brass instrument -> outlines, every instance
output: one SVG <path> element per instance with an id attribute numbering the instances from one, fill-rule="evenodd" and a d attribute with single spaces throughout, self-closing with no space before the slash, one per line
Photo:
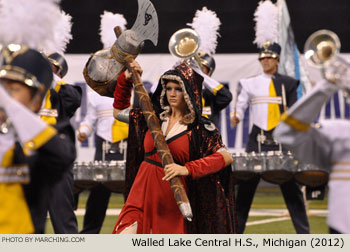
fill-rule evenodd
<path id="1" fill-rule="evenodd" d="M 198 55 L 198 51 L 200 44 L 200 38 L 198 34 L 195 30 L 188 28 L 184 28 L 175 32 L 171 37 L 169 41 L 169 52 L 174 56 L 186 61 L 190 65 L 192 66 L 195 61 L 203 72 L 202 64 Z"/>
<path id="2" fill-rule="evenodd" d="M 343 89 L 343 93 L 346 98 L 350 103 L 350 64 L 343 58 L 339 56 L 340 49 L 341 45 L 339 38 L 335 33 L 329 30 L 319 30 L 310 35 L 306 42 L 304 46 L 304 55 L 308 63 L 311 65 L 321 69 L 324 78 L 330 82 L 335 84 L 339 86 Z"/>
<path id="3" fill-rule="evenodd" d="M 306 60 L 307 58 L 308 63 L 316 67 L 321 68 L 329 64 L 335 55 L 339 53 L 341 45 L 338 36 L 334 32 L 327 30 L 319 30 L 310 35 L 307 40 L 304 46 L 304 53 Z"/>

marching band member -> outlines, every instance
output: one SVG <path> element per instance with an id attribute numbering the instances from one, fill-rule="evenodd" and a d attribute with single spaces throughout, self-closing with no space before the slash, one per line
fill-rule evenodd
<path id="1" fill-rule="evenodd" d="M 62 79 L 68 73 L 68 65 L 64 57 L 59 52 L 54 52 L 46 55 L 51 64 L 54 74 L 52 85 L 44 99 L 41 110 L 38 112 L 42 120 L 52 125 L 62 122 L 69 121 L 76 111 L 80 106 L 82 97 L 82 91 L 80 87 L 68 84 Z M 49 212 L 51 220 L 55 233 L 70 233 L 68 234 L 78 233 L 77 220 L 74 211 L 73 180 L 73 162 L 72 162 L 66 172 L 59 181 L 50 185 L 48 189 L 50 192 L 49 203 L 47 211 Z M 46 216 L 43 216 L 42 232 L 44 232 L 46 220 Z"/>
<path id="2" fill-rule="evenodd" d="M 58 17 L 54 19 L 53 27 L 54 39 L 52 43 L 43 47 L 42 50 L 46 52 L 46 56 L 50 63 L 54 74 L 52 84 L 43 101 L 39 114 L 44 121 L 52 125 L 63 122 L 68 122 L 80 106 L 82 94 L 81 88 L 77 86 L 67 84 L 62 79 L 68 73 L 68 65 L 63 55 L 68 43 L 72 38 L 71 31 L 71 16 L 58 9 L 59 13 Z M 47 212 L 49 212 L 52 223 L 55 233 L 78 233 L 77 220 L 74 211 L 73 182 L 73 162 L 71 162 L 60 180 L 47 185 L 49 193 L 48 204 L 44 209 L 37 210 L 42 213 L 41 218 L 41 226 L 39 232 L 44 233 L 47 216 Z M 74 134 L 72 141 L 75 141 Z"/>
<path id="3" fill-rule="evenodd" d="M 103 160 L 103 144 L 110 146 L 108 153 L 105 156 L 104 160 L 123 160 L 128 134 L 128 125 L 113 118 L 113 98 L 99 95 L 93 91 L 88 93 L 88 104 L 87 113 L 84 119 L 80 124 L 77 137 L 80 142 L 82 142 L 95 131 L 96 135 L 95 144 L 96 148 L 94 160 Z M 98 185 L 90 190 L 90 193 L 87 201 L 83 227 L 81 233 L 99 233 L 105 218 L 111 191 L 102 185 Z M 100 32 L 101 40 L 105 48 L 111 47 L 115 41 L 115 36 L 111 32 L 115 26 L 119 25 L 123 31 L 127 23 L 123 15 L 117 13 L 115 14 L 105 11 L 101 16 Z"/>
<path id="4" fill-rule="evenodd" d="M 270 1 L 260 2 L 260 3 L 255 15 L 258 19 L 257 22 L 256 41 L 259 47 L 259 60 L 263 70 L 263 74 L 249 78 L 240 80 L 241 91 L 237 99 L 236 112 L 231 119 L 231 123 L 235 127 L 243 118 L 246 108 L 251 105 L 252 116 L 253 124 L 246 149 L 247 152 L 257 152 L 264 151 L 279 150 L 279 144 L 272 138 L 272 133 L 280 121 L 280 115 L 284 110 L 283 105 L 289 107 L 297 100 L 297 88 L 300 82 L 290 77 L 278 74 L 277 72 L 281 47 L 276 42 L 277 27 L 274 27 L 273 16 L 266 17 L 266 14 L 274 13 L 277 15 L 277 7 L 273 5 Z M 309 233 L 309 226 L 302 192 L 299 186 L 294 179 L 280 185 L 282 193 L 297 233 Z M 249 212 L 256 189 L 260 179 L 260 174 L 248 181 L 243 181 L 238 184 L 237 195 L 236 199 L 238 224 L 239 233 L 243 233 L 244 231 Z M 261 12 L 264 8 L 269 10 L 265 15 Z M 285 95 L 285 104 L 282 103 L 283 92 Z"/>
<path id="5" fill-rule="evenodd" d="M 0 23 L 3 28 L 0 31 L 0 43 L 6 46 L 3 54 L 5 61 L 2 72 L 4 81 L 16 82 L 22 85 L 15 85 L 11 83 L 11 90 L 16 95 L 17 87 L 26 88 L 33 94 L 40 93 L 40 96 L 34 94 L 30 103 L 39 106 L 32 111 L 39 112 L 42 103 L 56 106 L 49 112 L 56 112 L 52 115 L 47 113 L 45 116 L 59 117 L 65 113 L 60 95 L 53 92 L 47 93 L 53 81 L 51 64 L 45 56 L 41 55 L 38 51 L 46 52 L 51 51 L 64 51 L 66 44 L 71 38 L 70 30 L 71 26 L 70 17 L 60 10 L 56 0 L 41 1 L 35 0 L 25 1 L 5 0 L 1 2 L 0 15 Z M 66 173 L 76 156 L 74 131 L 68 120 L 57 120 L 53 117 L 52 127 L 56 128 L 59 134 L 51 139 L 59 139 L 48 149 L 39 150 L 28 157 L 28 162 L 30 170 L 30 184 L 26 187 L 29 197 L 28 203 L 31 213 L 36 233 L 44 233 L 47 211 L 51 199 L 50 189 L 64 179 Z M 22 121 L 23 127 L 31 126 L 31 119 Z M 55 210 L 60 212 L 65 202 L 60 202 Z M 18 45 L 27 45 L 30 49 Z M 29 27 L 23 24 L 30 23 Z M 15 163 L 18 157 L 14 156 Z M 39 146 L 47 142 L 43 141 Z M 73 212 L 73 216 L 76 225 L 75 217 Z"/>
<path id="6" fill-rule="evenodd" d="M 115 119 L 113 116 L 113 98 L 98 95 L 98 94 L 93 91 L 88 93 L 88 104 L 87 113 L 84 119 L 80 124 L 77 137 L 80 142 L 82 142 L 94 132 L 96 132 L 96 148 L 94 160 L 103 160 L 102 156 L 105 155 L 105 160 L 123 160 L 126 143 L 128 135 L 128 125 Z M 102 185 L 99 185 L 89 190 L 90 192 L 86 205 L 86 212 L 84 218 L 84 223 L 82 231 L 79 233 L 99 233 L 105 217 L 111 192 L 111 191 Z M 103 153 L 103 144 L 106 144 L 110 146 L 109 150 L 107 154 Z"/>
<path id="7" fill-rule="evenodd" d="M 317 127 L 312 125 L 316 120 L 323 106 L 341 86 L 333 84 L 325 80 L 317 84 L 308 94 L 303 97 L 286 112 L 282 116 L 282 121 L 276 129 L 274 133 L 278 140 L 292 150 L 294 155 L 302 162 L 315 164 L 318 167 L 326 169 L 330 171 L 330 176 L 328 184 L 329 189 L 328 196 L 328 215 L 327 222 L 331 233 L 350 233 L 350 206 L 349 193 L 350 183 L 349 179 L 350 159 L 350 121 L 345 119 L 328 119 L 320 121 Z"/>
<path id="8" fill-rule="evenodd" d="M 228 87 L 211 78 L 216 66 L 214 56 L 217 45 L 217 38 L 219 35 L 218 31 L 221 23 L 215 12 L 203 7 L 202 10 L 197 10 L 192 22 L 187 24 L 193 28 L 198 34 L 200 38 L 200 41 L 198 57 L 201 65 L 201 71 L 205 74 L 203 84 L 203 115 L 213 121 L 216 127 L 219 127 L 220 115 L 220 111 L 227 107 L 232 99 L 232 95 Z"/>
<path id="9" fill-rule="evenodd" d="M 0 214 L 0 233 L 32 233 L 41 231 L 40 217 L 43 209 L 47 207 L 48 199 L 47 184 L 56 182 L 65 171 L 69 164 L 73 162 L 76 155 L 74 143 L 71 139 L 74 132 L 69 123 L 64 123 L 50 126 L 33 113 L 39 111 L 44 96 L 51 85 L 52 77 L 52 70 L 50 64 L 46 58 L 38 52 L 23 45 L 17 45 L 11 44 L 2 52 L 5 62 L 0 71 L 0 106 L 4 111 L 3 116 L 6 115 L 10 121 L 10 125 L 5 133 L 0 135 L 0 159 L 1 163 L 0 174 L 0 189 L 1 193 Z"/>

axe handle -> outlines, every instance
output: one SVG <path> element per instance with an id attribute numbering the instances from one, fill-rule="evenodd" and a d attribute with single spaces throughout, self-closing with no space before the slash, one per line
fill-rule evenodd
<path id="1" fill-rule="evenodd" d="M 173 158 L 168 147 L 163 134 L 160 127 L 159 120 L 155 113 L 149 96 L 142 82 L 139 74 L 135 71 L 130 68 L 130 64 L 134 59 L 130 57 L 126 57 L 126 65 L 129 71 L 132 72 L 132 76 L 134 87 L 139 99 L 139 103 L 142 110 L 147 123 L 147 125 L 153 137 L 155 146 L 160 157 L 162 162 L 162 166 L 165 167 L 165 165 L 174 163 Z M 183 183 L 179 177 L 175 177 L 169 181 L 176 201 L 184 218 L 190 221 L 192 220 L 192 212 L 186 192 Z"/>

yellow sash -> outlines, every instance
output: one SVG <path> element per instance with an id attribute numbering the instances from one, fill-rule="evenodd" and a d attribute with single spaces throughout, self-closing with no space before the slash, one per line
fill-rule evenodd
<path id="1" fill-rule="evenodd" d="M 269 103 L 268 106 L 268 112 L 267 129 L 268 131 L 271 130 L 277 126 L 280 121 L 281 116 L 280 111 L 279 104 L 273 103 Z M 277 97 L 275 89 L 272 78 L 270 83 L 269 90 L 269 96 L 272 97 Z"/>
<path id="2" fill-rule="evenodd" d="M 41 115 L 41 119 L 44 121 L 49 124 L 54 125 L 58 122 L 57 121 L 56 117 L 52 116 Z M 44 109 L 52 109 L 52 106 L 50 98 L 51 96 L 50 90 L 48 90 L 45 101 Z M 66 83 L 66 82 L 62 80 L 63 81 L 58 81 L 56 84 L 55 91 L 58 92 L 60 91 L 61 85 L 65 85 Z"/>
<path id="3" fill-rule="evenodd" d="M 119 120 L 114 120 L 112 127 L 112 139 L 113 143 L 118 142 L 122 140 L 127 138 L 128 136 L 128 124 L 127 124 L 123 122 L 117 121 Z"/>

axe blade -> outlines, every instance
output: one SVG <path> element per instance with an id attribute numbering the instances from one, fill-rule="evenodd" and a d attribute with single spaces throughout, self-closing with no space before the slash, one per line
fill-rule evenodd
<path id="1" fill-rule="evenodd" d="M 138 12 L 136 20 L 134 24 L 131 29 L 132 30 L 137 34 L 137 41 L 140 43 L 145 40 L 149 40 L 156 46 L 158 42 L 158 31 L 159 33 L 158 17 L 155 9 L 152 3 L 148 0 L 138 0 Z"/>

